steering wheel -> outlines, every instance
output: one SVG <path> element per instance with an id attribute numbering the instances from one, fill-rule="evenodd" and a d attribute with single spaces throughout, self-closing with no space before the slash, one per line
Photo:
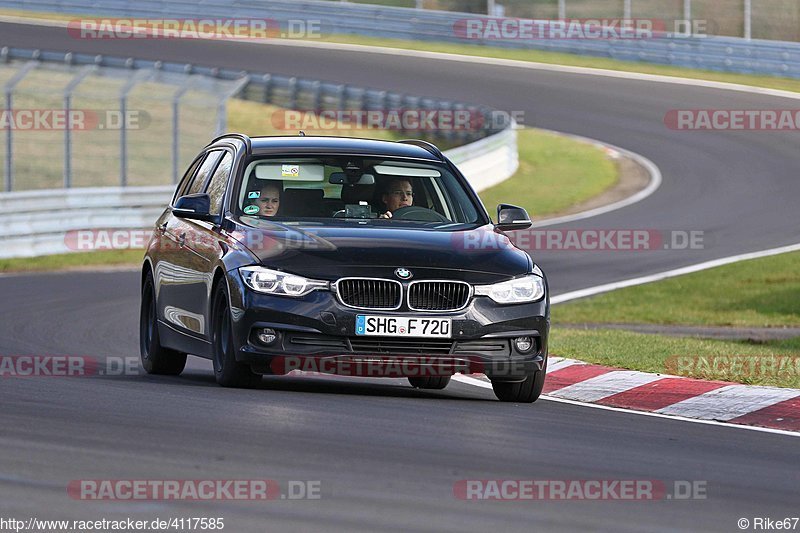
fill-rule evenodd
<path id="1" fill-rule="evenodd" d="M 450 222 L 447 218 L 435 211 L 421 206 L 414 206 L 413 205 L 399 208 L 392 213 L 392 219 L 411 220 L 429 222 Z"/>

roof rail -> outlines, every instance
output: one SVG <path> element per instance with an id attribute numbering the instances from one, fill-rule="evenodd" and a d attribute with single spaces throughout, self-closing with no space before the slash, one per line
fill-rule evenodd
<path id="1" fill-rule="evenodd" d="M 426 150 L 439 159 L 439 160 L 443 161 L 446 159 L 440 149 L 433 144 L 429 142 L 421 140 L 412 139 L 398 140 L 397 142 L 407 144 L 414 145 L 422 148 Z"/>
<path id="2" fill-rule="evenodd" d="M 216 138 L 211 141 L 209 145 L 213 144 L 222 139 L 230 137 L 238 139 L 244 142 L 246 146 L 247 153 L 250 154 L 252 151 L 252 145 L 250 137 L 244 134 L 238 133 L 227 133 Z"/>

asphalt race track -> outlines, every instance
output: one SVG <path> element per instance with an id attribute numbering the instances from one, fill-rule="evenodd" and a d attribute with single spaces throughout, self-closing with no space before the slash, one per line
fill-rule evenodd
<path id="1" fill-rule="evenodd" d="M 416 392 L 403 380 L 360 380 L 310 377 L 266 378 L 259 390 L 231 390 L 215 386 L 210 362 L 193 358 L 182 377 L 118 376 L 113 377 L 0 379 L 0 466 L 0 508 L 5 516 L 63 519 L 118 518 L 225 517 L 227 531 L 389 530 L 508 531 L 656 531 L 693 530 L 736 531 L 738 518 L 797 516 L 799 495 L 796 473 L 800 452 L 795 437 L 655 418 L 542 401 L 533 406 L 498 403 L 490 391 L 454 382 L 443 392 Z M 242 43 L 182 41 L 93 42 L 71 39 L 63 29 L 0 24 L 0 45 L 115 54 L 290 74 L 489 104 L 503 110 L 524 110 L 528 124 L 600 139 L 644 155 L 660 167 L 665 183 L 641 203 L 564 227 L 705 231 L 707 245 L 703 250 L 632 252 L 537 252 L 534 257 L 548 273 L 555 294 L 722 257 L 797 243 L 800 153 L 797 133 L 671 131 L 662 122 L 667 109 L 773 109 L 797 107 L 791 100 L 707 88 L 393 56 Z M 107 360 L 138 356 L 138 273 L 112 272 L 0 277 L 0 354 L 81 355 Z M 254 502 L 92 502 L 73 500 L 66 493 L 68 482 L 80 479 L 259 479 L 320 481 L 321 500 Z M 675 479 L 706 483 L 706 500 L 465 502 L 454 497 L 454 483 L 466 479 L 584 479 L 655 480 L 671 488 Z"/>

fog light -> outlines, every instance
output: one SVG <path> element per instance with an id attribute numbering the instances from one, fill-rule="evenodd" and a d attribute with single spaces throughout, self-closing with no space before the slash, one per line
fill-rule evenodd
<path id="1" fill-rule="evenodd" d="M 273 343 L 277 340 L 277 335 L 276 331 L 270 328 L 264 328 L 258 331 L 257 336 L 260 342 L 266 345 L 269 345 Z"/>
<path id="2" fill-rule="evenodd" d="M 530 351 L 533 347 L 533 340 L 529 337 L 519 337 L 514 340 L 515 346 L 517 351 L 521 353 L 526 353 Z"/>

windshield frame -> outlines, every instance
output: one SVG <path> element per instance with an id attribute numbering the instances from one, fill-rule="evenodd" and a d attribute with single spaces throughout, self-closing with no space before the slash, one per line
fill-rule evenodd
<path id="1" fill-rule="evenodd" d="M 445 158 L 441 161 L 388 155 L 384 156 L 373 154 L 346 153 L 298 152 L 292 151 L 280 154 L 247 154 L 240 162 L 236 171 L 235 179 L 231 183 L 231 190 L 227 196 L 228 202 L 228 213 L 236 220 L 248 225 L 243 219 L 253 218 L 264 219 L 275 224 L 295 226 L 310 225 L 316 226 L 357 224 L 365 227 L 439 229 L 446 231 L 454 231 L 472 227 L 480 227 L 493 222 L 480 198 L 463 175 L 452 162 Z M 462 222 L 449 220 L 445 222 L 436 222 L 413 220 L 398 220 L 374 218 L 286 217 L 266 217 L 247 215 L 240 204 L 241 193 L 246 181 L 246 171 L 255 161 L 264 160 L 313 159 L 328 160 L 332 158 L 356 158 L 372 160 L 379 159 L 384 162 L 411 163 L 434 168 L 442 172 L 443 178 L 447 173 L 452 175 L 454 186 L 459 187 L 464 200 L 469 202 L 476 215 L 476 221 Z"/>

